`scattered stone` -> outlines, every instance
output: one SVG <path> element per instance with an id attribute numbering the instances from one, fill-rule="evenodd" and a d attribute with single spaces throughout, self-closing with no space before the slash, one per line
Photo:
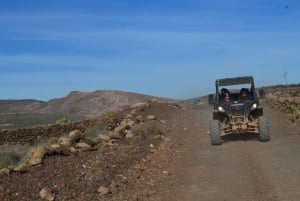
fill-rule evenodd
<path id="1" fill-rule="evenodd" d="M 81 131 L 77 130 L 73 130 L 75 131 L 71 131 L 69 134 L 70 143 L 78 142 L 82 137 L 82 135 Z"/>
<path id="2" fill-rule="evenodd" d="M 109 135 L 110 139 L 121 139 L 122 137 L 119 133 L 115 132 L 111 132 Z"/>
<path id="3" fill-rule="evenodd" d="M 150 144 L 150 148 L 154 148 L 154 145 L 152 144 Z"/>
<path id="4" fill-rule="evenodd" d="M 50 146 L 49 150 L 51 153 L 55 153 L 58 154 L 63 152 L 63 148 L 58 144 L 53 144 L 51 145 Z"/>
<path id="5" fill-rule="evenodd" d="M 151 103 L 157 103 L 158 102 L 157 99 L 153 99 L 152 98 Z"/>
<path id="6" fill-rule="evenodd" d="M 49 188 L 44 188 L 39 192 L 39 196 L 43 199 L 49 201 L 54 201 L 55 197 L 55 194 L 53 193 L 52 192 Z"/>
<path id="7" fill-rule="evenodd" d="M 168 175 L 170 173 L 168 171 L 164 170 L 163 173 L 164 174 Z"/>
<path id="8" fill-rule="evenodd" d="M 131 120 L 133 119 L 128 119 L 124 122 L 130 127 L 133 127 L 135 125 L 135 121 Z"/>
<path id="9" fill-rule="evenodd" d="M 108 142 L 103 143 L 104 146 L 117 146 L 118 144 L 116 140 L 117 139 L 113 139 Z"/>
<path id="10" fill-rule="evenodd" d="M 137 113 L 138 112 L 134 109 L 132 110 L 131 110 L 130 114 L 135 116 Z"/>
<path id="11" fill-rule="evenodd" d="M 86 175 L 86 173 L 82 171 L 80 171 L 80 175 L 81 177 L 85 177 Z"/>
<path id="12" fill-rule="evenodd" d="M 126 136 L 125 137 L 129 139 L 133 138 L 134 136 L 134 135 L 131 131 L 127 131 L 126 134 Z"/>
<path id="13" fill-rule="evenodd" d="M 27 171 L 29 167 L 28 164 L 24 163 L 22 164 L 21 164 L 17 166 L 13 169 L 13 171 L 20 172 L 26 172 Z"/>
<path id="14" fill-rule="evenodd" d="M 97 192 L 101 194 L 102 195 L 106 195 L 110 193 L 110 192 L 109 188 L 108 188 L 104 186 L 100 186 L 97 190 Z"/>
<path id="15" fill-rule="evenodd" d="M 29 158 L 28 164 L 31 165 L 37 165 L 42 163 L 44 155 L 47 153 L 47 149 L 45 147 L 39 146 L 40 147 L 35 147 L 30 149 L 27 153 L 27 154 Z"/>
<path id="16" fill-rule="evenodd" d="M 64 147 L 70 147 L 71 146 L 71 142 L 69 138 L 64 137 L 60 137 L 58 140 L 58 144 Z"/>
<path id="17" fill-rule="evenodd" d="M 9 175 L 10 173 L 10 169 L 6 168 L 4 168 L 0 170 L 0 176 L 3 175 Z"/>
<path id="18" fill-rule="evenodd" d="M 90 145 L 84 142 L 80 142 L 76 144 L 76 148 L 83 149 L 89 149 L 92 147 Z"/>
<path id="19" fill-rule="evenodd" d="M 148 115 L 147 118 L 149 120 L 155 120 L 156 118 L 156 116 L 154 115 Z"/>
<path id="20" fill-rule="evenodd" d="M 110 140 L 110 136 L 108 135 L 100 134 L 99 133 L 98 138 L 105 142 L 109 142 Z"/>
<path id="21" fill-rule="evenodd" d="M 164 120 L 160 120 L 160 123 L 165 124 L 167 122 Z"/>
<path id="22" fill-rule="evenodd" d="M 131 106 L 131 107 L 135 108 L 133 107 L 147 107 L 150 105 L 148 103 L 144 103 L 141 102 L 137 103 Z"/>
<path id="23" fill-rule="evenodd" d="M 71 153 L 77 153 L 79 151 L 73 147 L 70 147 L 69 150 Z"/>

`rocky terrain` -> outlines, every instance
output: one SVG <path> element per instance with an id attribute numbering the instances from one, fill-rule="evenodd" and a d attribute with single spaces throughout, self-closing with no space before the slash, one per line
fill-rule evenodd
<path id="1" fill-rule="evenodd" d="M 170 129 L 166 121 L 171 115 L 175 115 L 182 110 L 177 104 L 168 104 L 153 102 L 118 112 L 113 112 L 91 120 L 79 123 L 77 128 L 71 125 L 58 125 L 44 129 L 50 133 L 43 138 L 37 138 L 33 133 L 28 142 L 26 135 L 15 135 L 11 138 L 6 138 L 6 144 L 10 142 L 14 146 L 26 146 L 25 157 L 1 170 L 0 191 L 0 200 L 119 200 L 161 200 L 164 195 L 164 189 L 173 183 L 166 177 L 171 177 L 172 172 L 171 159 L 172 153 L 171 140 L 169 134 Z M 15 151 L 2 145 L 2 152 L 0 156 L 4 158 L 4 154 L 14 156 Z M 31 131 L 39 130 L 42 128 L 32 128 Z M 57 132 L 59 128 L 65 132 Z M 29 142 L 33 145 L 25 144 Z"/>
<path id="2" fill-rule="evenodd" d="M 300 85 L 289 85 L 285 86 L 279 86 L 267 87 L 265 88 L 266 94 L 264 101 L 268 104 L 267 105 L 275 109 L 285 113 L 289 115 L 290 119 L 293 121 L 295 121 L 300 118 Z"/>
<path id="3" fill-rule="evenodd" d="M 297 105 L 299 98 L 296 88 L 290 91 L 284 90 L 266 91 L 266 97 L 262 101 L 265 108 L 265 116 L 270 119 L 271 141 L 264 143 L 259 142 L 256 135 L 241 135 L 225 136 L 223 145 L 215 147 L 210 145 L 208 133 L 208 123 L 212 117 L 211 108 L 202 98 L 195 100 L 177 103 L 160 103 L 155 100 L 129 107 L 120 111 L 110 112 L 81 121 L 16 130 L 2 131 L 0 135 L 2 144 L 0 148 L 0 200 L 127 200 L 146 200 L 161 201 L 170 200 L 183 201 L 206 200 L 241 200 L 245 201 L 260 200 L 268 201 L 291 200 L 300 200 L 300 195 L 298 189 L 300 182 L 299 172 L 300 166 L 300 129 L 297 119 L 293 124 L 290 118 L 291 111 L 281 110 L 287 102 Z"/>

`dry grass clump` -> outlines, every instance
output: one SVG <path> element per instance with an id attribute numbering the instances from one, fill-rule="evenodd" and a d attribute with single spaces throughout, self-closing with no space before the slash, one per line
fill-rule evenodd
<path id="1" fill-rule="evenodd" d="M 16 165 L 24 162 L 27 158 L 26 154 L 29 149 L 29 146 L 27 145 L 1 145 L 0 148 L 0 169 L 9 167 L 10 166 L 16 166 Z"/>
<path id="2" fill-rule="evenodd" d="M 94 126 L 87 129 L 86 130 L 83 135 L 85 135 L 83 136 L 89 139 L 95 138 L 99 136 L 99 134 L 107 132 L 106 127 L 103 123 L 99 123 L 95 125 Z"/>
<path id="3" fill-rule="evenodd" d="M 147 137 L 155 135 L 159 135 L 163 133 L 163 128 L 161 124 L 159 122 L 155 121 L 147 121 L 147 122 L 140 124 L 139 124 L 133 128 L 132 127 L 132 132 L 135 136 L 139 136 L 143 138 L 147 138 Z"/>

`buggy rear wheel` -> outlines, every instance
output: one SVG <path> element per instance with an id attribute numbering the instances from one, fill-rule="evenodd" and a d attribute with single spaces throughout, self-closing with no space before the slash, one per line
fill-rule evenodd
<path id="1" fill-rule="evenodd" d="M 211 121 L 210 121 L 209 125 L 210 135 L 211 145 L 221 145 L 223 141 L 221 140 L 220 135 L 220 124 L 219 120 L 213 120 Z"/>

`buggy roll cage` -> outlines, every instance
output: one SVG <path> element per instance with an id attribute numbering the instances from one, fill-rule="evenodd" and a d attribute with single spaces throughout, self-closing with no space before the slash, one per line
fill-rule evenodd
<path id="1" fill-rule="evenodd" d="M 220 99 L 219 94 L 219 87 L 222 86 L 239 85 L 247 84 L 251 84 L 251 86 L 250 93 L 254 101 L 255 100 L 257 99 L 257 95 L 255 91 L 254 80 L 252 76 L 244 76 L 242 77 L 226 78 L 222 79 L 218 79 L 215 81 L 216 89 L 215 103 L 219 103 Z"/>

